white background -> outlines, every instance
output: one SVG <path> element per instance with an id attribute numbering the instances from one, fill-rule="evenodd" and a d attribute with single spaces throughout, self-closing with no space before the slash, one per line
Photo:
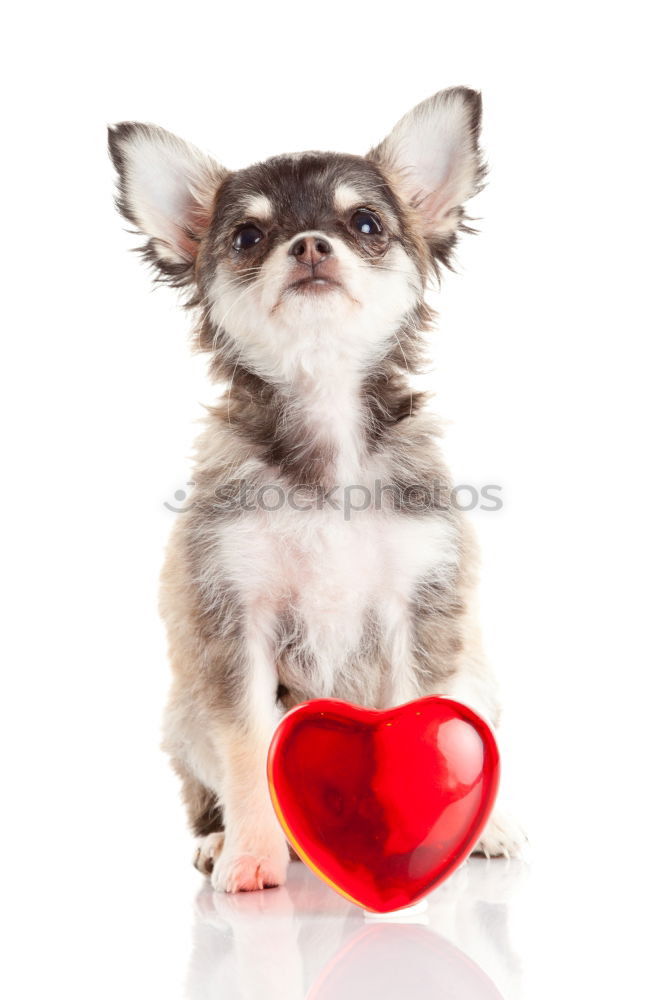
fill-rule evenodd
<path id="1" fill-rule="evenodd" d="M 1 396 L 4 461 L 2 562 L 5 573 L 1 714 L 4 769 L 2 879 L 5 996 L 180 998 L 190 957 L 192 901 L 199 886 L 175 783 L 158 748 L 160 715 L 168 681 L 163 632 L 156 613 L 156 580 L 172 515 L 163 506 L 188 480 L 187 457 L 202 403 L 214 399 L 202 359 L 188 355 L 188 320 L 169 289 L 152 290 L 114 208 L 104 126 L 122 119 L 152 120 L 199 144 L 232 169 L 281 151 L 319 147 L 361 153 L 381 139 L 405 110 L 441 87 L 463 83 L 482 89 L 489 185 L 471 208 L 482 233 L 462 240 L 459 272 L 444 279 L 431 382 L 449 426 L 445 450 L 458 482 L 502 484 L 504 510 L 474 516 L 485 556 L 483 607 L 488 651 L 502 679 L 506 703 L 503 743 L 508 791 L 531 838 L 531 868 L 511 912 L 512 945 L 522 961 L 525 997 L 656 996 L 660 961 L 664 674 L 663 277 L 663 86 L 657 5 L 645 3 L 301 4 L 125 3 L 14 5 L 3 31 L 3 352 Z M 237 994 L 200 984 L 193 999 Z"/>

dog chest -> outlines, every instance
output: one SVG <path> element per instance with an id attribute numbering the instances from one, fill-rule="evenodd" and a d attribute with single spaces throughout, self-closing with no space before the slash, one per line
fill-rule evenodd
<path id="1" fill-rule="evenodd" d="M 315 656 L 319 648 L 330 657 L 337 651 L 341 657 L 358 643 L 369 610 L 383 621 L 399 607 L 406 609 L 417 585 L 429 576 L 450 570 L 458 558 L 455 527 L 442 516 L 430 515 L 418 517 L 375 510 L 355 511 L 347 518 L 342 510 L 285 510 L 247 512 L 220 528 L 216 570 L 234 589 L 251 615 L 253 608 L 265 618 L 288 612 L 304 633 L 302 639 L 310 645 Z"/>

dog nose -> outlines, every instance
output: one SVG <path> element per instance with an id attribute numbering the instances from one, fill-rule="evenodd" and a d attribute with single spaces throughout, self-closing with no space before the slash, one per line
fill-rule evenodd
<path id="1" fill-rule="evenodd" d="M 320 263 L 332 254 L 332 248 L 329 242 L 321 236 L 307 236 L 303 237 L 298 237 L 292 244 L 289 250 L 289 254 L 295 257 L 297 263 L 301 264 L 313 270 Z"/>

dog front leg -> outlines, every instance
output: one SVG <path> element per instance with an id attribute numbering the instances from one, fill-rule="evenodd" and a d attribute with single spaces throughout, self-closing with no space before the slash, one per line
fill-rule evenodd
<path id="1" fill-rule="evenodd" d="M 233 706 L 225 703 L 219 725 L 212 735 L 215 751 L 219 758 L 222 778 L 221 798 L 224 806 L 225 824 L 224 846 L 214 865 L 211 879 L 214 890 L 230 892 L 254 890 L 284 884 L 289 857 L 287 844 L 271 804 L 266 773 L 266 761 L 269 744 L 280 716 L 276 702 L 277 677 L 269 628 L 265 629 L 246 642 L 241 670 L 234 679 Z"/>
<path id="2" fill-rule="evenodd" d="M 469 706 L 492 724 L 498 723 L 499 711 L 497 685 L 494 677 L 486 665 L 479 648 L 473 648 L 466 657 L 463 652 L 459 659 L 457 670 L 445 690 L 446 695 Z M 481 837 L 473 852 L 488 857 L 520 857 L 527 839 L 521 826 L 505 807 L 503 794 L 500 790 L 500 795 Z"/>

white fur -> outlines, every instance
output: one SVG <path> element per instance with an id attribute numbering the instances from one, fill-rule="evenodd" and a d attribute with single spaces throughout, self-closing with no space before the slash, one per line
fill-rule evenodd
<path id="1" fill-rule="evenodd" d="M 354 511 L 347 521 L 340 509 L 310 510 L 305 514 L 286 505 L 280 511 L 251 513 L 219 530 L 218 547 L 211 561 L 210 572 L 230 581 L 246 607 L 260 609 L 263 622 L 288 607 L 305 625 L 300 641 L 316 662 L 316 687 L 324 697 L 332 692 L 336 676 L 344 672 L 346 659 L 358 648 L 368 608 L 381 608 L 383 631 L 398 653 L 393 663 L 392 690 L 387 692 L 387 705 L 416 696 L 407 676 L 412 665 L 407 639 L 410 597 L 418 580 L 455 571 L 458 555 L 448 523 L 440 518 L 411 519 L 377 510 Z"/>
<path id="2" fill-rule="evenodd" d="M 459 221 L 454 211 L 476 193 L 479 162 L 474 139 L 470 127 L 470 104 L 459 90 L 440 92 L 417 106 L 405 115 L 379 147 L 381 159 L 395 171 L 406 200 L 417 206 L 424 220 L 427 234 L 442 235 L 455 229 Z"/>
<path id="3" fill-rule="evenodd" d="M 261 220 L 269 220 L 273 213 L 273 207 L 269 198 L 261 193 L 247 198 L 244 207 L 248 217 L 255 218 Z"/>
<path id="4" fill-rule="evenodd" d="M 128 205 L 142 232 L 156 240 L 159 254 L 163 259 L 174 262 L 191 259 L 196 250 L 187 232 L 196 232 L 207 218 L 215 191 L 224 173 L 223 169 L 197 149 L 166 130 L 152 126 L 139 126 L 120 144 L 125 161 L 125 180 Z"/>
<path id="5" fill-rule="evenodd" d="M 362 205 L 363 201 L 362 197 L 356 188 L 350 185 L 342 183 L 337 186 L 334 196 L 334 200 L 336 208 L 341 215 L 353 208 Z"/>

